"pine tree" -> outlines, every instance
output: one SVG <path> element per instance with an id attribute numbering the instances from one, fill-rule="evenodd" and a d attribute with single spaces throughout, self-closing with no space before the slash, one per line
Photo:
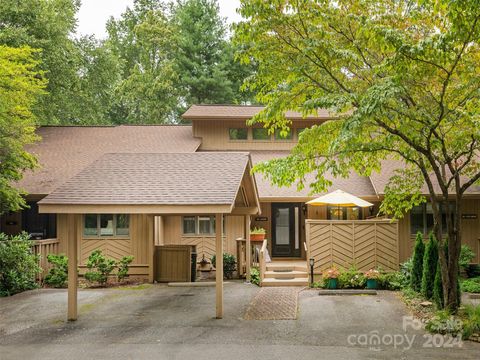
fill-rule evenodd
<path id="1" fill-rule="evenodd" d="M 443 289 L 440 262 L 438 261 L 435 275 L 433 293 L 433 300 L 438 309 L 443 309 L 444 307 Z"/>
<path id="2" fill-rule="evenodd" d="M 425 250 L 423 261 L 423 270 L 421 288 L 421 292 L 423 296 L 427 299 L 431 299 L 433 295 L 434 281 L 435 278 L 438 260 L 438 243 L 433 233 L 430 233 L 429 240 Z"/>
<path id="3" fill-rule="evenodd" d="M 411 288 L 415 291 L 420 292 L 421 288 L 422 279 L 423 273 L 423 260 L 424 256 L 425 248 L 423 241 L 423 237 L 422 233 L 418 232 L 416 238 L 415 246 L 414 250 L 413 259 L 413 265 L 411 279 Z"/>

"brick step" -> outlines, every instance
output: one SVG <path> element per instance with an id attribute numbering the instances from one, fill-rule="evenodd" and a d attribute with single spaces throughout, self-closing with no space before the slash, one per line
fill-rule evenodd
<path id="1" fill-rule="evenodd" d="M 283 279 L 265 278 L 260 286 L 264 287 L 271 286 L 269 287 L 278 286 L 308 286 L 308 277 L 304 277 L 306 278 L 285 279 Z"/>
<path id="2" fill-rule="evenodd" d="M 267 278 L 282 279 L 299 278 L 303 278 L 307 277 L 308 279 L 308 273 L 304 271 L 297 271 L 293 270 L 295 271 L 266 271 L 264 277 Z"/>

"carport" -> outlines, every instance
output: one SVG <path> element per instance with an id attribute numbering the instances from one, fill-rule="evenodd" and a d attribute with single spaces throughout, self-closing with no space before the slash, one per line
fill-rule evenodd
<path id="1" fill-rule="evenodd" d="M 83 235 L 82 226 L 86 214 L 124 214 L 142 216 L 143 220 L 135 223 L 135 229 L 130 229 L 129 234 L 131 247 L 140 246 L 146 247 L 148 264 L 142 266 L 148 270 L 148 280 L 153 283 L 154 265 L 154 217 L 165 215 L 214 215 L 216 224 L 215 235 L 215 251 L 217 260 L 216 273 L 216 318 L 223 318 L 223 244 L 222 233 L 224 216 L 235 215 L 245 215 L 245 233 L 248 249 L 250 240 L 250 216 L 261 212 L 255 180 L 251 173 L 252 164 L 248 153 L 240 152 L 199 152 L 195 153 L 124 154 L 126 153 L 107 154 L 95 161 L 39 202 L 39 212 L 57 214 L 57 235 L 69 259 L 68 270 L 68 320 L 77 320 L 77 298 L 79 245 Z"/>

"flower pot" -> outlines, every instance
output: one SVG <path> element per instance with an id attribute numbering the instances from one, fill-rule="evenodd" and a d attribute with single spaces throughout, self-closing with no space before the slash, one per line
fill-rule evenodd
<path id="1" fill-rule="evenodd" d="M 250 234 L 250 241 L 263 241 L 265 238 L 265 234 Z"/>
<path id="2" fill-rule="evenodd" d="M 367 279 L 366 286 L 367 289 L 377 289 L 378 285 L 377 279 Z"/>
<path id="3" fill-rule="evenodd" d="M 327 285 L 327 289 L 337 289 L 338 284 L 338 280 L 335 278 L 332 278 L 328 279 Z"/>

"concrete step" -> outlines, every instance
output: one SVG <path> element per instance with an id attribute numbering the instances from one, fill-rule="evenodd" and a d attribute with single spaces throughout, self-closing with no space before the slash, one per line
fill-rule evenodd
<path id="1" fill-rule="evenodd" d="M 293 270 L 295 271 L 266 271 L 265 274 L 265 278 L 283 279 L 298 278 L 303 278 L 308 277 L 308 273 L 304 271 L 297 271 Z"/>
<path id="2" fill-rule="evenodd" d="M 266 266 L 266 271 L 297 271 L 308 272 L 308 268 L 306 264 L 305 265 L 301 264 L 293 264 L 277 263 L 273 262 L 271 263 L 267 263 Z"/>
<path id="3" fill-rule="evenodd" d="M 262 283 L 261 285 L 262 287 L 273 286 L 308 286 L 308 277 L 304 277 L 306 278 L 283 279 L 265 278 Z"/>

